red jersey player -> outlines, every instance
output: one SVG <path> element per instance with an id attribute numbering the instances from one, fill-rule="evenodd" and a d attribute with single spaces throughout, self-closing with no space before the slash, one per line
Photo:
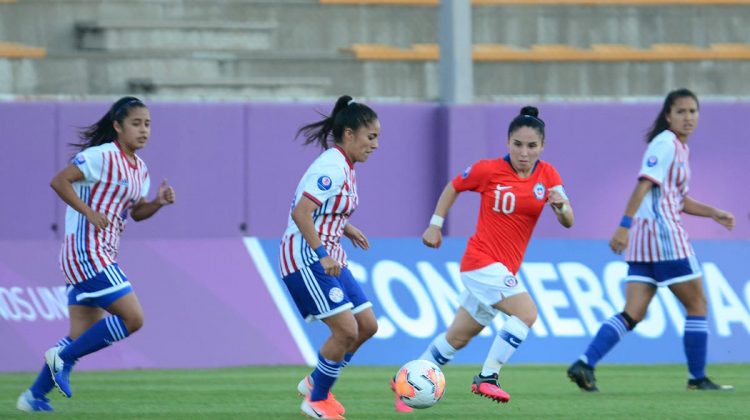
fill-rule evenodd
<path id="1" fill-rule="evenodd" d="M 460 306 L 449 329 L 436 337 L 420 358 L 442 366 L 450 361 L 458 349 L 462 348 L 501 312 L 509 316 L 496 336 L 479 375 L 475 376 L 471 388 L 474 393 L 501 402 L 509 402 L 510 396 L 499 386 L 498 377 L 500 369 L 526 337 L 537 316 L 537 307 L 516 275 L 533 230 L 545 204 L 549 202 L 562 226 L 571 227 L 574 221 L 573 212 L 562 185 L 561 177 L 552 165 L 539 159 L 544 148 L 545 126 L 535 107 L 524 107 L 509 125 L 508 134 L 509 154 L 503 158 L 478 161 L 446 185 L 439 199 L 429 226 L 423 235 L 423 244 L 437 249 L 441 244 L 443 219 L 461 191 L 474 191 L 482 195 L 476 232 L 469 241 L 461 263 L 461 276 L 465 289 L 460 298 Z M 396 411 L 412 411 L 397 398 Z"/>

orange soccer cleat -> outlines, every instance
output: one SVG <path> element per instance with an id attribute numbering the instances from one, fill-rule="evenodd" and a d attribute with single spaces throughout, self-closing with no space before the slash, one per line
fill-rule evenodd
<path id="1" fill-rule="evenodd" d="M 299 395 L 306 397 L 310 395 L 312 391 L 314 385 L 311 377 L 307 374 L 298 384 L 298 391 Z M 345 409 L 341 403 L 337 401 L 333 393 L 329 392 L 327 400 L 340 415 L 345 414 Z"/>
<path id="2" fill-rule="evenodd" d="M 339 414 L 333 404 L 331 404 L 331 397 L 325 400 L 315 401 L 311 401 L 309 396 L 306 396 L 302 403 L 300 408 L 303 414 L 309 417 L 323 419 L 346 419 L 341 415 Z"/>

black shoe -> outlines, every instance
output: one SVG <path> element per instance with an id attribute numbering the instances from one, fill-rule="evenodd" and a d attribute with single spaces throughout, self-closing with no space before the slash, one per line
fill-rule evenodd
<path id="1" fill-rule="evenodd" d="M 689 379 L 687 385 L 688 390 L 718 391 L 734 391 L 734 386 L 730 385 L 720 385 L 713 382 L 707 377 L 699 379 Z"/>
<path id="2" fill-rule="evenodd" d="M 571 381 L 576 383 L 580 389 L 589 392 L 594 392 L 598 391 L 594 374 L 594 369 L 590 366 L 579 359 L 567 369 L 567 375 Z"/>

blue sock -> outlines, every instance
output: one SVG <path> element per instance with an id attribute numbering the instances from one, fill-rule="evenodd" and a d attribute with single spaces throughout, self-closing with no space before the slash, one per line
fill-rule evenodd
<path id="1" fill-rule="evenodd" d="M 120 317 L 115 315 L 102 319 L 96 323 L 70 344 L 63 349 L 59 354 L 60 358 L 65 362 L 66 367 L 70 363 L 84 356 L 97 351 L 127 337 L 129 333 L 124 323 Z"/>
<path id="2" fill-rule="evenodd" d="M 344 357 L 344 361 L 342 363 L 342 368 L 346 367 L 350 362 L 352 358 L 354 355 L 355 354 L 351 352 L 347 352 Z"/>
<path id="3" fill-rule="evenodd" d="M 52 390 L 54 386 L 54 383 L 49 368 L 46 363 L 45 363 L 35 381 L 30 388 L 30 390 L 34 398 L 40 398 L 44 396 Z M 57 346 L 66 346 L 73 341 L 67 336 L 58 341 Z"/>
<path id="4" fill-rule="evenodd" d="M 687 316 L 686 319 L 683 340 L 684 348 L 687 360 L 689 374 L 691 379 L 700 379 L 705 377 L 705 371 L 707 352 L 708 323 L 705 316 Z"/>
<path id="5" fill-rule="evenodd" d="M 621 314 L 617 314 L 613 316 L 602 325 L 581 359 L 589 365 L 593 367 L 615 346 L 630 329 L 627 322 L 623 318 Z"/>
<path id="6" fill-rule="evenodd" d="M 313 389 L 310 396 L 310 401 L 318 401 L 327 399 L 329 392 L 336 380 L 339 376 L 344 363 L 343 361 L 339 362 L 329 360 L 325 358 L 319 353 L 318 356 L 318 363 L 316 369 L 312 372 L 311 376 L 313 380 Z"/>

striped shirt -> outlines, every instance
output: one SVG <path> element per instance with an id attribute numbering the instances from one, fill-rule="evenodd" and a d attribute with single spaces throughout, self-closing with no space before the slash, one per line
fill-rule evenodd
<path id="1" fill-rule="evenodd" d="M 136 164 L 131 164 L 116 142 L 110 142 L 102 145 L 88 148 L 77 154 L 71 162 L 84 174 L 84 180 L 73 183 L 74 192 L 94 211 L 106 215 L 110 225 L 103 229 L 98 229 L 88 222 L 85 216 L 68 206 L 66 211 L 65 230 L 65 239 L 61 249 L 59 263 L 68 283 L 76 284 L 93 277 L 115 262 L 117 257 L 120 237 L 125 227 L 128 211 L 136 202 L 147 195 L 150 185 L 148 170 L 143 160 L 136 156 Z"/>
<path id="2" fill-rule="evenodd" d="M 358 205 L 358 200 L 355 171 L 352 164 L 338 146 L 325 151 L 312 163 L 303 176 L 297 187 L 291 210 L 297 205 L 303 196 L 314 202 L 319 206 L 312 215 L 315 228 L 329 255 L 341 265 L 346 267 L 347 257 L 339 241 L 349 218 Z M 282 278 L 318 261 L 318 257 L 302 236 L 290 214 L 288 225 L 280 245 L 279 265 Z"/>
<path id="3" fill-rule="evenodd" d="M 682 259 L 695 255 L 682 223 L 681 216 L 685 198 L 688 192 L 688 182 L 690 177 L 689 158 L 689 148 L 679 140 L 673 132 L 665 130 L 654 138 L 649 144 L 643 158 L 639 179 L 648 179 L 655 184 L 644 198 L 634 218 L 630 234 L 630 243 L 626 255 L 626 261 L 639 262 L 653 262 Z"/>

